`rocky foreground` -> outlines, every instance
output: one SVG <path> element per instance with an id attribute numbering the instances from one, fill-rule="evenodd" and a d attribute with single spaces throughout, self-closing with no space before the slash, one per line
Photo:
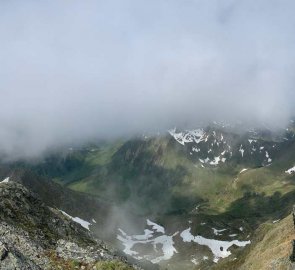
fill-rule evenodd
<path id="1" fill-rule="evenodd" d="M 101 270 L 106 269 L 119 269 L 123 270 L 140 269 L 138 266 L 130 265 L 125 258 L 117 255 L 101 241 L 94 238 L 91 233 L 56 209 L 51 208 L 44 204 L 37 196 L 22 185 L 18 183 L 9 181 L 0 183 L 0 269 L 18 269 L 22 270 L 29 269 L 93 269 Z"/>

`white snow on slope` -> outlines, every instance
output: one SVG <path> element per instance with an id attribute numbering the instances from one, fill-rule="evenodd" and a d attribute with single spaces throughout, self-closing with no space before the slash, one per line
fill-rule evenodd
<path id="1" fill-rule="evenodd" d="M 219 259 L 228 257 L 232 253 L 228 250 L 231 246 L 235 245 L 241 247 L 243 247 L 251 243 L 250 241 L 241 241 L 237 240 L 227 241 L 223 241 L 211 239 L 208 239 L 201 236 L 195 236 L 190 233 L 191 228 L 189 228 L 185 230 L 180 234 L 184 242 L 194 242 L 200 245 L 204 245 L 209 247 L 211 250 L 214 256 L 214 262 L 218 262 Z"/>
<path id="2" fill-rule="evenodd" d="M 204 161 L 204 159 L 200 159 L 198 160 L 202 163 L 207 163 L 211 160 L 207 157 Z"/>
<path id="3" fill-rule="evenodd" d="M 285 173 L 290 174 L 295 173 L 295 166 L 285 171 Z"/>
<path id="4" fill-rule="evenodd" d="M 269 163 L 273 161 L 272 160 L 270 157 L 268 152 L 266 151 L 265 153 L 267 160 Z"/>
<path id="5" fill-rule="evenodd" d="M 158 263 L 164 260 L 169 260 L 177 251 L 174 246 L 173 237 L 179 233 L 177 232 L 172 235 L 164 235 L 165 230 L 163 227 L 147 219 L 147 225 L 152 227 L 152 230 L 146 229 L 143 235 L 138 235 L 130 236 L 125 233 L 122 229 L 118 229 L 120 233 L 117 235 L 117 239 L 123 243 L 124 249 L 124 253 L 132 256 L 137 259 L 145 259 L 150 261 L 153 263 Z M 141 255 L 138 251 L 133 250 L 133 247 L 137 244 L 150 244 L 153 246 L 154 254 L 145 255 Z M 162 234 L 158 236 L 153 235 L 156 233 L 158 234 Z"/>
<path id="6" fill-rule="evenodd" d="M 205 139 L 204 137 L 205 133 L 203 129 L 199 129 L 177 133 L 175 128 L 168 131 L 173 138 L 179 143 L 183 145 L 186 143 L 196 142 L 197 144 Z"/>
<path id="7" fill-rule="evenodd" d="M 198 149 L 200 148 L 192 147 L 192 151 L 196 152 L 200 152 L 202 150 Z"/>
<path id="8" fill-rule="evenodd" d="M 215 156 L 214 160 L 209 163 L 211 165 L 218 165 L 220 161 L 224 163 L 226 160 L 226 158 L 220 158 L 220 156 L 216 157 Z"/>
<path id="9" fill-rule="evenodd" d="M 238 173 L 240 174 L 248 170 L 249 169 L 245 168 L 243 169 Z"/>
<path id="10" fill-rule="evenodd" d="M 0 183 L 8 183 L 10 178 L 8 177 L 6 178 L 2 181 Z"/>
<path id="11" fill-rule="evenodd" d="M 171 236 L 163 235 L 158 237 L 154 239 L 153 244 L 154 249 L 156 250 L 158 244 L 162 244 L 162 247 L 163 255 L 151 260 L 152 263 L 158 263 L 163 260 L 168 260 L 175 254 L 173 253 L 177 253 L 177 251 L 174 246 L 173 237 L 178 234 L 178 232 Z"/>
<path id="12" fill-rule="evenodd" d="M 280 221 L 280 219 L 276 219 L 278 220 L 274 220 L 273 223 L 274 224 Z"/>
<path id="13" fill-rule="evenodd" d="M 214 235 L 218 235 L 216 236 L 221 235 L 222 235 L 221 232 L 228 230 L 226 229 L 218 229 L 212 228 Z"/>
<path id="14" fill-rule="evenodd" d="M 242 148 L 243 146 L 241 144 L 239 151 L 241 154 L 243 158 L 244 155 L 244 151 L 246 151 Z"/>
<path id="15" fill-rule="evenodd" d="M 88 230 L 89 230 L 89 225 L 90 227 L 91 223 L 82 219 L 78 217 L 73 217 L 68 214 L 65 212 L 61 210 L 58 210 L 63 214 L 74 221 L 74 222 L 78 223 L 83 227 Z"/>
<path id="16" fill-rule="evenodd" d="M 152 229 L 156 231 L 156 232 L 163 233 L 164 235 L 165 231 L 164 227 L 161 226 L 153 222 L 148 219 L 147 220 L 147 225 L 152 226 Z"/>
<path id="17" fill-rule="evenodd" d="M 213 161 L 210 162 L 210 165 L 218 165 L 220 160 L 220 157 L 215 157 Z"/>

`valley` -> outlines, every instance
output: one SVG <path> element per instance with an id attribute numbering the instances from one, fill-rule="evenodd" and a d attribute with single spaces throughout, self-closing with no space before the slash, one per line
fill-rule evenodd
<path id="1" fill-rule="evenodd" d="M 96 236 L 120 250 L 129 258 L 141 261 L 146 269 L 157 267 L 161 269 L 215 269 L 226 262 L 228 268 L 232 265 L 238 266 L 246 263 L 239 260 L 254 248 L 258 232 L 265 223 L 275 226 L 290 214 L 295 199 L 295 176 L 293 170 L 295 159 L 295 146 L 294 125 L 291 121 L 288 128 L 274 133 L 268 130 L 239 130 L 214 124 L 205 128 L 187 131 L 170 130 L 167 134 L 140 137 L 112 142 L 101 142 L 70 148 L 48 154 L 42 161 L 16 162 L 8 166 L 8 172 L 1 177 L 5 179 L 9 171 L 18 169 L 33 172 L 30 176 L 19 175 L 20 179 L 28 178 L 24 181 L 50 203 L 87 226 Z M 59 197 L 52 201 L 41 188 L 45 186 L 40 181 L 48 183 L 53 193 L 61 193 L 60 185 L 69 190 Z M 73 198 L 77 198 L 75 203 L 66 203 Z"/>

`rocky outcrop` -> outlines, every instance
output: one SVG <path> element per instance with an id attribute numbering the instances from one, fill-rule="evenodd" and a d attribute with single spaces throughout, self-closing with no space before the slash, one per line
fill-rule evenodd
<path id="1" fill-rule="evenodd" d="M 91 233 L 55 209 L 48 207 L 30 191 L 20 184 L 12 182 L 0 183 L 0 269 L 19 269 L 21 270 L 30 269 L 98 269 L 97 264 L 102 262 L 115 264 L 118 263 L 126 269 L 139 269 L 138 267 L 129 265 L 125 258 L 118 256 L 101 241 L 94 238 Z"/>
<path id="2" fill-rule="evenodd" d="M 36 194 L 45 204 L 51 207 L 61 209 L 67 212 L 80 217 L 86 220 L 89 220 L 93 218 L 99 223 L 104 226 L 102 217 L 106 217 L 108 213 L 111 206 L 104 201 L 100 200 L 96 197 L 69 189 L 51 180 L 41 176 L 28 169 L 20 168 L 14 168 L 9 171 L 6 170 L 3 179 L 9 176 L 10 181 L 16 182 L 22 185 L 32 192 Z"/>

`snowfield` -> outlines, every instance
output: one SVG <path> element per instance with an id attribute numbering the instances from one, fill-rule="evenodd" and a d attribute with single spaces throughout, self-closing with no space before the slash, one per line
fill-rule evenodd
<path id="1" fill-rule="evenodd" d="M 165 228 L 147 219 L 147 225 L 149 228 L 144 230 L 144 234 L 140 235 L 128 235 L 126 232 L 119 228 L 119 233 L 116 238 L 121 242 L 124 247 L 123 252 L 139 260 L 144 259 L 151 261 L 153 263 L 159 263 L 159 262 L 171 259 L 175 253 L 178 253 L 175 247 L 173 238 L 179 234 L 179 232 L 177 232 L 172 235 L 165 235 Z M 231 253 L 228 249 L 233 246 L 243 247 L 251 243 L 248 241 L 242 241 L 236 240 L 224 241 L 206 238 L 199 235 L 195 236 L 191 234 L 191 227 L 181 232 L 180 237 L 184 243 L 188 243 L 193 242 L 208 247 L 211 251 L 213 255 L 213 260 L 216 264 L 219 260 L 219 259 L 228 257 Z M 144 244 L 151 245 L 153 251 L 148 254 L 142 253 L 136 249 L 138 244 Z M 227 229 L 221 229 L 211 228 L 216 236 L 222 235 Z M 194 254 L 193 257 L 193 262 L 191 258 L 190 261 L 194 264 L 199 264 Z M 228 236 L 232 238 L 236 236 L 238 234 L 232 234 Z M 205 223 L 201 224 L 205 226 Z"/>
<path id="2" fill-rule="evenodd" d="M 241 247 L 243 247 L 251 243 L 249 242 L 251 241 L 241 241 L 237 240 L 227 241 L 223 241 L 211 239 L 208 239 L 199 235 L 197 236 L 192 235 L 190 231 L 192 229 L 190 228 L 189 228 L 185 230 L 180 234 L 184 242 L 194 242 L 200 245 L 204 245 L 209 247 L 209 248 L 212 252 L 214 256 L 214 262 L 216 262 L 217 263 L 220 258 L 225 258 L 232 254 L 231 253 L 228 249 L 232 246 L 235 245 Z"/>
<path id="3" fill-rule="evenodd" d="M 147 219 L 147 225 L 152 229 L 145 229 L 143 235 L 136 235 L 130 236 L 120 228 L 117 230 L 121 233 L 117 235 L 117 239 L 123 244 L 124 248 L 124 253 L 128 255 L 132 256 L 137 259 L 145 259 L 150 261 L 153 263 L 158 263 L 164 260 L 168 260 L 172 258 L 172 257 L 177 251 L 174 246 L 173 237 L 179 233 L 177 232 L 172 235 L 165 235 L 165 228 Z M 132 250 L 136 244 L 150 244 L 153 246 L 154 254 L 144 255 L 139 254 L 139 252 Z"/>

